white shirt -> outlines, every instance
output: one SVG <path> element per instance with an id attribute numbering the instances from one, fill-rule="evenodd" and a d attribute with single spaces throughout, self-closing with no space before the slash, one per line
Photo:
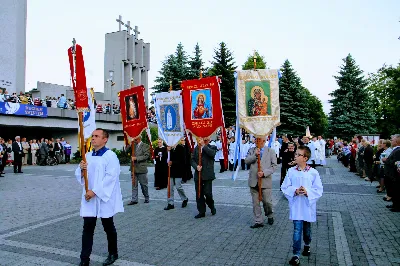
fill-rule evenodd
<path id="1" fill-rule="evenodd" d="M 82 198 L 81 203 L 80 216 L 85 217 L 89 217 L 108 218 L 113 216 L 119 212 L 124 212 L 122 197 L 119 178 L 120 172 L 120 163 L 115 153 L 108 149 L 102 156 L 92 156 L 92 152 L 88 152 L 86 155 L 88 166 L 88 189 L 93 191 L 96 195 L 87 202 L 84 197 L 85 193 L 84 180 L 81 175 L 81 170 L 79 165 L 75 172 L 76 177 L 78 181 L 82 186 Z"/>
<path id="2" fill-rule="evenodd" d="M 216 153 L 215 157 L 215 161 L 219 161 L 220 159 L 224 159 L 224 156 L 222 148 L 222 142 L 221 140 L 217 140 L 215 144 L 216 148 L 217 146 L 218 151 Z"/>
<path id="3" fill-rule="evenodd" d="M 323 188 L 321 180 L 318 171 L 308 165 L 303 171 L 299 171 L 299 168 L 296 166 L 289 169 L 283 183 L 281 187 L 282 191 L 289 202 L 289 207 L 290 211 L 289 218 L 291 220 L 300 220 L 310 222 L 316 222 L 316 204 L 317 200 L 321 197 L 323 192 Z M 308 196 L 300 195 L 295 195 L 295 190 L 299 188 L 300 186 L 304 186 L 307 191 Z"/>
<path id="4" fill-rule="evenodd" d="M 240 153 L 241 159 L 245 159 L 247 155 L 248 151 L 250 148 L 250 147 L 249 143 L 246 142 L 245 144 L 241 143 L 240 148 Z"/>

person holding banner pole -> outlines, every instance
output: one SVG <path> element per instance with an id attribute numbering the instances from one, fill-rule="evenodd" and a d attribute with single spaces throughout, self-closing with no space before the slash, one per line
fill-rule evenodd
<path id="1" fill-rule="evenodd" d="M 199 138 L 198 140 L 197 147 L 193 151 L 191 162 L 192 167 L 195 169 L 194 180 L 195 184 L 196 196 L 197 208 L 199 213 L 195 217 L 196 219 L 205 217 L 206 208 L 206 204 L 210 208 L 212 215 L 216 215 L 216 209 L 214 205 L 212 190 L 212 182 L 215 178 L 214 165 L 214 160 L 217 149 L 215 146 L 209 144 L 211 138 L 208 137 L 204 138 Z"/>
<path id="2" fill-rule="evenodd" d="M 169 153 L 168 161 L 168 165 L 170 168 L 170 189 L 168 197 L 168 205 L 163 209 L 166 210 L 174 209 L 174 187 L 175 187 L 182 201 L 182 208 L 187 207 L 188 199 L 182 186 L 182 178 L 186 171 L 185 166 L 185 147 L 179 143 L 173 150 L 170 146 L 166 147 Z"/>
<path id="3" fill-rule="evenodd" d="M 134 205 L 138 203 L 138 183 L 140 183 L 141 188 L 143 195 L 145 199 L 144 203 L 149 203 L 148 183 L 148 179 L 147 175 L 148 171 L 147 166 L 147 161 L 150 157 L 149 145 L 141 141 L 141 136 L 139 136 L 134 139 L 135 143 L 133 153 L 134 151 L 134 156 L 132 157 L 133 167 L 135 169 L 129 169 L 134 172 L 134 181 L 132 184 L 132 200 L 126 205 Z M 133 149 L 129 146 L 127 149 L 127 153 L 130 153 Z"/>
<path id="4" fill-rule="evenodd" d="M 254 225 L 250 226 L 252 229 L 262 227 L 264 226 L 260 203 L 262 201 L 265 214 L 268 219 L 268 224 L 272 225 L 274 222 L 272 204 L 272 175 L 275 171 L 277 166 L 277 158 L 274 150 L 265 146 L 266 138 L 257 138 L 257 147 L 250 148 L 245 160 L 246 164 L 250 165 L 249 177 L 248 184 L 250 188 L 250 192 L 252 197 L 253 207 L 253 212 L 255 221 Z M 258 157 L 260 161 L 260 171 L 258 164 Z M 261 200 L 259 199 L 261 195 Z"/>

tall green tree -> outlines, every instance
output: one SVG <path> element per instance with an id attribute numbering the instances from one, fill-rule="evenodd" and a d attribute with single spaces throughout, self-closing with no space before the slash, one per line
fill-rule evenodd
<path id="1" fill-rule="evenodd" d="M 294 70 L 289 60 L 286 60 L 281 68 L 281 73 L 282 75 L 279 81 L 280 117 L 281 124 L 278 128 L 279 134 L 283 133 L 294 136 L 304 136 L 306 128 L 311 122 L 309 117 L 310 109 L 308 103 L 308 98 L 307 90 L 302 86 L 301 81 L 297 74 Z"/>
<path id="2" fill-rule="evenodd" d="M 190 72 L 189 60 L 188 56 L 184 50 L 183 44 L 179 43 L 174 54 L 168 56 L 165 61 L 162 62 L 162 66 L 159 72 L 160 76 L 155 79 L 156 84 L 154 88 L 156 92 L 165 92 L 169 90 L 170 85 L 169 85 L 172 80 L 172 85 L 174 90 L 180 90 L 180 81 L 187 80 L 185 79 L 190 79 Z"/>
<path id="3" fill-rule="evenodd" d="M 305 92 L 307 96 L 307 105 L 309 113 L 308 118 L 309 116 L 310 122 L 310 131 L 317 136 L 321 135 L 322 136 L 327 132 L 328 124 L 328 118 L 326 114 L 325 114 L 323 110 L 323 106 L 320 99 L 314 95 L 310 93 L 308 89 L 304 88 Z"/>
<path id="4" fill-rule="evenodd" d="M 267 65 L 265 61 L 264 56 L 262 56 L 257 52 L 255 52 L 256 62 L 256 69 L 266 69 L 267 67 Z M 242 69 L 245 70 L 249 70 L 254 68 L 254 55 L 249 55 L 246 61 L 242 66 Z"/>
<path id="5" fill-rule="evenodd" d="M 200 74 L 200 70 L 204 71 L 203 72 L 203 76 L 206 71 L 204 68 L 204 63 L 202 59 L 202 52 L 198 43 L 197 43 L 194 50 L 193 55 L 189 61 L 190 71 L 190 79 L 194 79 L 199 78 Z"/>
<path id="6" fill-rule="evenodd" d="M 369 94 L 366 88 L 367 84 L 367 80 L 363 77 L 363 72 L 356 63 L 353 57 L 349 54 L 346 58 L 343 59 L 344 64 L 340 68 L 339 75 L 334 77 L 336 80 L 339 88 L 333 91 L 330 95 L 332 99 L 328 101 L 331 103 L 331 108 L 329 116 L 329 126 L 330 134 L 342 138 L 350 138 L 357 134 L 365 134 L 374 133 L 375 117 L 372 110 L 372 102 Z"/>
<path id="7" fill-rule="evenodd" d="M 215 53 L 213 57 L 214 61 L 212 62 L 212 66 L 208 74 L 211 76 L 218 75 L 222 75 L 222 83 L 220 84 L 222 105 L 224 114 L 225 122 L 226 125 L 234 125 L 236 120 L 236 94 L 235 85 L 234 72 L 236 68 L 233 55 L 224 42 L 221 42 L 218 48 L 214 50 Z"/>
<path id="8" fill-rule="evenodd" d="M 400 120 L 397 118 L 400 113 L 400 64 L 396 67 L 388 66 L 385 65 L 377 71 L 378 72 L 369 74 L 368 82 L 369 84 L 367 88 L 373 100 L 372 105 L 377 118 L 376 123 L 376 127 L 378 132 L 382 138 L 388 138 L 393 134 L 398 133 L 400 126 Z"/>

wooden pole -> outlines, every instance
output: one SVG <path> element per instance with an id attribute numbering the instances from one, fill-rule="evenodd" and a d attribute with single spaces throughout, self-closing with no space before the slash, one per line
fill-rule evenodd
<path id="1" fill-rule="evenodd" d="M 259 200 L 261 203 L 262 199 L 262 178 L 258 176 L 258 174 L 257 172 L 258 180 L 259 196 Z M 261 171 L 261 156 L 259 153 L 257 157 L 258 165 L 258 172 L 262 172 Z M 256 143 L 257 141 L 257 146 L 261 151 L 261 144 L 259 143 L 262 143 L 260 138 L 257 138 Z"/>
<path id="2" fill-rule="evenodd" d="M 131 170 L 132 186 L 134 187 L 136 182 L 135 179 L 134 166 L 134 162 L 133 157 L 135 157 L 135 153 L 134 140 L 132 140 L 131 145 Z"/>
<path id="3" fill-rule="evenodd" d="M 167 187 L 168 191 L 167 189 L 168 193 L 168 199 L 170 198 L 171 194 L 170 174 L 170 170 L 171 168 L 169 164 L 168 167 L 168 181 L 167 185 L 168 183 Z M 171 159 L 170 155 L 170 151 L 168 151 L 168 155 L 170 156 L 167 156 Z"/>
<path id="4" fill-rule="evenodd" d="M 82 158 L 82 159 L 86 164 L 86 156 L 85 147 L 83 123 L 83 112 L 78 112 L 79 122 L 79 130 L 80 146 L 80 150 Z M 82 171 L 83 173 L 85 188 L 86 193 L 88 190 L 88 180 L 87 169 L 86 169 Z"/>
<path id="5" fill-rule="evenodd" d="M 201 184 L 201 171 L 198 171 L 199 175 L 198 176 L 198 198 L 200 198 Z M 202 152 L 200 145 L 198 144 L 199 160 L 198 165 L 201 166 L 202 156 L 201 150 Z"/>

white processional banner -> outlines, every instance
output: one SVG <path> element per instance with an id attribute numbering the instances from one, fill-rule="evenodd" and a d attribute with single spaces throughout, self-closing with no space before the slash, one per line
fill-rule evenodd
<path id="1" fill-rule="evenodd" d="M 83 112 L 83 116 L 84 138 L 86 140 L 90 138 L 93 132 L 96 128 L 96 123 L 95 119 L 96 109 L 94 105 L 94 92 L 91 88 L 90 90 L 87 90 L 88 96 L 88 101 L 89 111 Z"/>
<path id="2" fill-rule="evenodd" d="M 159 135 L 162 140 L 169 146 L 175 146 L 184 136 L 183 108 L 181 91 L 172 91 L 170 92 L 163 92 L 155 94 L 155 106 L 157 118 L 158 130 Z"/>
<path id="3" fill-rule="evenodd" d="M 280 125 L 279 83 L 279 70 L 259 69 L 256 70 L 247 70 L 237 71 L 236 90 L 237 94 L 238 106 L 237 114 L 239 118 L 240 127 L 245 128 L 249 133 L 253 134 L 257 137 L 264 137 L 270 134 L 274 128 Z"/>

